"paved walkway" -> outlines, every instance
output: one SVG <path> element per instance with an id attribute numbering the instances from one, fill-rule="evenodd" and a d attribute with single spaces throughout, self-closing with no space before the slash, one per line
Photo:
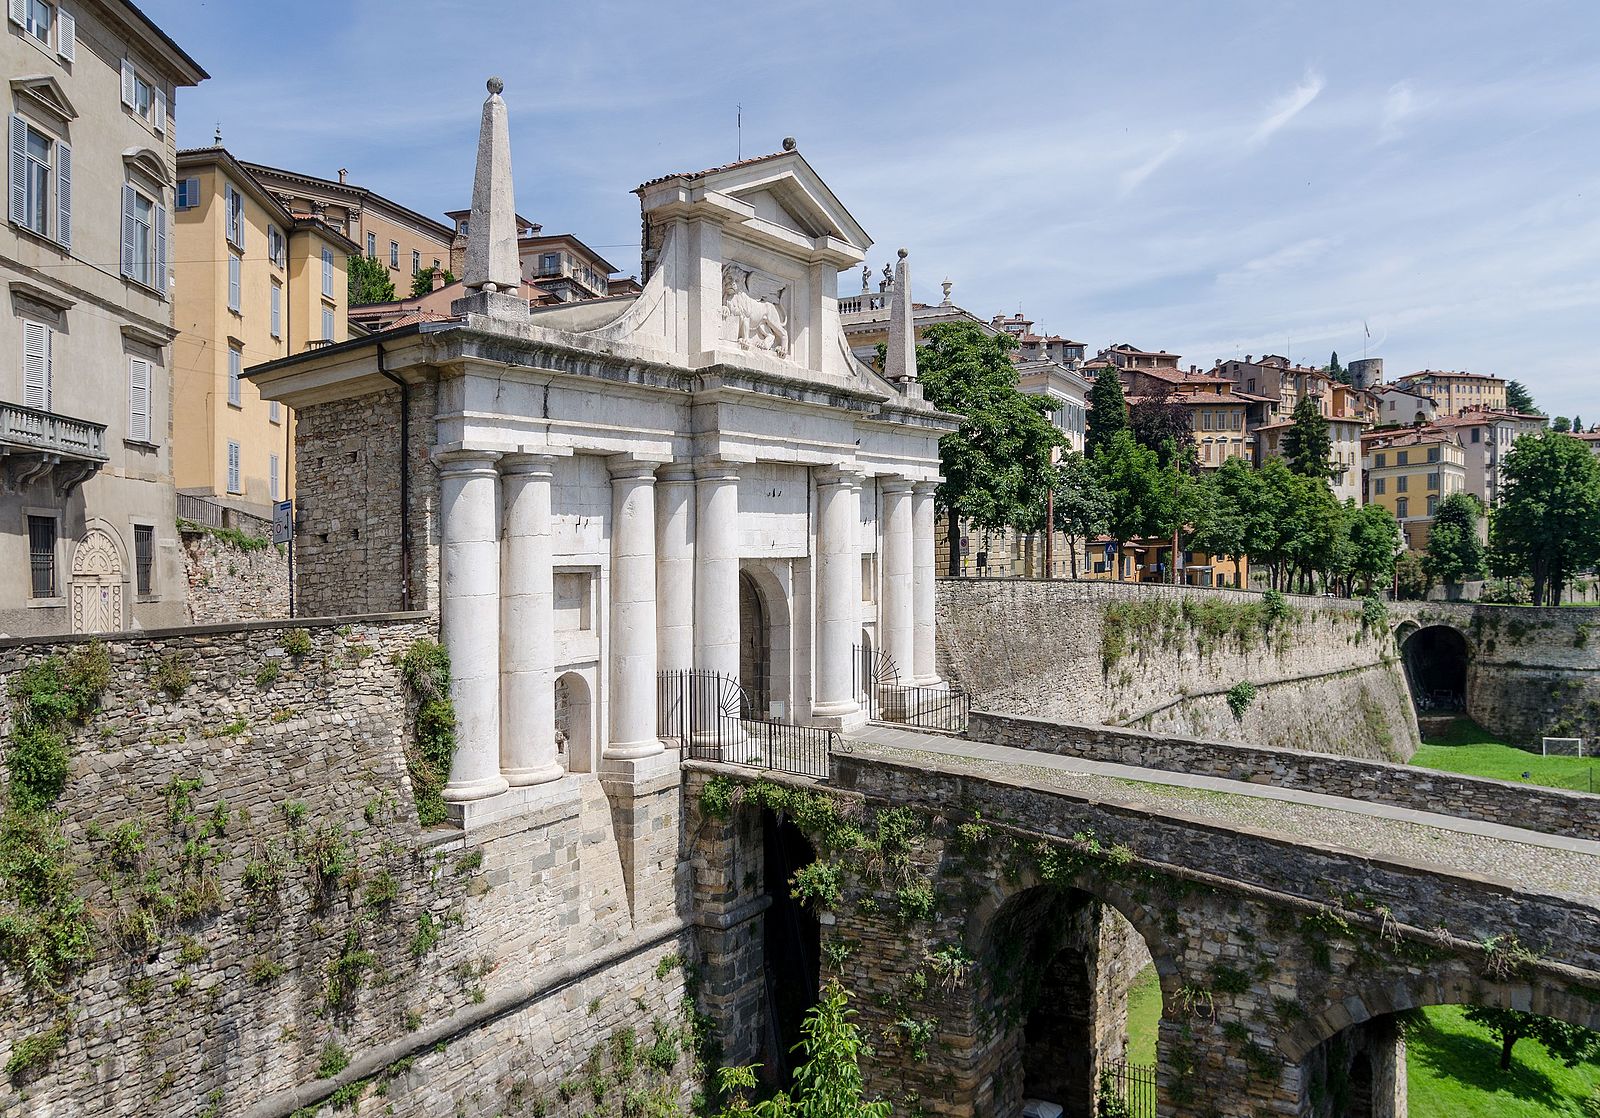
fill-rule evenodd
<path id="1" fill-rule="evenodd" d="M 1450 871 L 1511 882 L 1519 886 L 1581 896 L 1600 905 L 1600 842 L 1554 835 L 1385 804 L 1259 784 L 1068 757 L 873 723 L 846 736 L 853 753 L 912 763 L 938 762 L 941 766 L 1027 778 L 1033 784 L 1159 811 L 1167 810 L 1248 827 L 1289 838 L 1337 846 L 1365 856 L 1399 856 Z"/>

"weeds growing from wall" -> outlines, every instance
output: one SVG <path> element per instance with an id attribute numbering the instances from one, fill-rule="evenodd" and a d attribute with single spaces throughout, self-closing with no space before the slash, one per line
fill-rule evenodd
<path id="1" fill-rule="evenodd" d="M 412 744 L 407 750 L 407 760 L 420 824 L 425 827 L 442 823 L 447 815 L 441 792 L 447 783 L 456 745 L 456 715 L 449 695 L 450 669 L 448 653 L 440 643 L 424 640 L 413 645 L 399 660 L 399 667 L 416 706 Z"/>

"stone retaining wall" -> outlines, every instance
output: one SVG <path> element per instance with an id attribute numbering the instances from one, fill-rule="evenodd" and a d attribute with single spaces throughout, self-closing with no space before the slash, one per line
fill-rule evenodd
<path id="1" fill-rule="evenodd" d="M 180 532 L 185 558 L 190 619 L 196 624 L 230 624 L 247 621 L 287 618 L 289 611 L 289 564 L 286 546 L 267 543 L 264 547 L 247 549 L 204 529 L 187 529 Z"/>
<path id="2" fill-rule="evenodd" d="M 1104 726 L 1077 725 L 976 710 L 971 714 L 967 736 L 976 740 L 1064 756 L 1292 788 L 1586 839 L 1600 838 L 1600 796 L 1523 785 L 1331 755 L 1284 750 Z"/>

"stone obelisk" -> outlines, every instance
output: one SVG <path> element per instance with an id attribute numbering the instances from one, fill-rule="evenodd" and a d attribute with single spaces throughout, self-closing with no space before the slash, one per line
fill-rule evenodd
<path id="1" fill-rule="evenodd" d="M 504 316 L 526 311 L 527 306 L 520 296 L 520 274 L 507 108 L 501 95 L 504 85 L 499 77 L 491 77 L 486 84 L 489 94 L 483 105 L 462 283 L 469 294 L 452 305 L 452 313 L 474 313 Z"/>
<path id="2" fill-rule="evenodd" d="M 895 267 L 893 288 L 890 294 L 890 316 L 885 358 L 884 374 L 890 381 L 902 384 L 917 380 L 916 347 L 906 248 L 898 249 L 898 259 Z"/>

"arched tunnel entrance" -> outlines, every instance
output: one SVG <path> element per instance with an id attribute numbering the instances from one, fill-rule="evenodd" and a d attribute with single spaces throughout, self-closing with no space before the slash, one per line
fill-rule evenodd
<path id="1" fill-rule="evenodd" d="M 1454 713 L 1467 711 L 1467 680 L 1470 650 L 1465 637 L 1455 628 L 1445 625 L 1433 625 L 1416 629 L 1402 640 L 1401 654 L 1414 705 L 1419 713 Z"/>
<path id="2" fill-rule="evenodd" d="M 795 872 L 815 861 L 815 851 L 798 827 L 791 821 L 767 809 L 762 812 L 765 893 L 771 901 L 764 918 L 765 983 L 768 1008 L 763 1067 L 775 1086 L 788 1087 L 796 1061 L 791 1051 L 801 1038 L 801 1025 L 807 1011 L 817 1003 L 819 989 L 820 927 L 816 914 L 792 896 L 790 884 Z"/>

